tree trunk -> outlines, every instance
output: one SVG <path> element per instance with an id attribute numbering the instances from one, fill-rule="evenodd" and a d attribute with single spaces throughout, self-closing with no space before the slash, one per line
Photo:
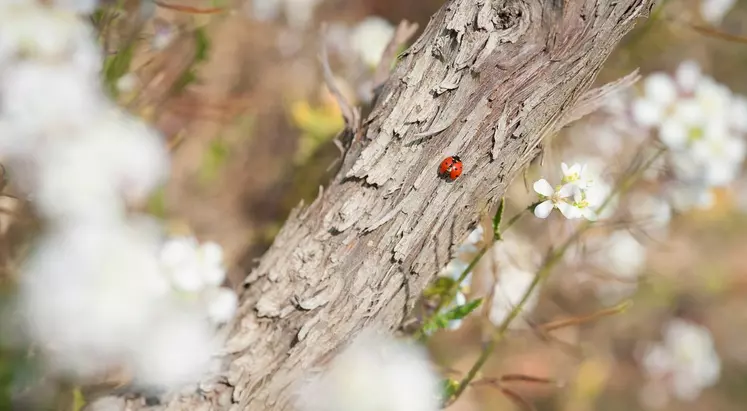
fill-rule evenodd
<path id="1" fill-rule="evenodd" d="M 296 208 L 257 268 L 247 278 L 240 309 L 226 346 L 227 369 L 223 383 L 213 384 L 199 394 L 179 397 L 162 406 L 170 410 L 291 410 L 294 383 L 311 368 L 322 365 L 338 348 L 365 326 L 373 324 L 390 329 L 398 327 L 420 293 L 449 260 L 453 250 L 502 195 L 507 186 L 539 151 L 539 140 L 563 126 L 563 120 L 594 80 L 607 56 L 640 16 L 648 13 L 652 0 L 449 0 L 433 17 L 422 35 L 403 56 L 381 92 L 375 108 L 351 143 L 338 176 L 310 206 Z M 448 155 L 459 155 L 464 163 L 464 174 L 453 183 L 437 178 L 438 163 Z"/>

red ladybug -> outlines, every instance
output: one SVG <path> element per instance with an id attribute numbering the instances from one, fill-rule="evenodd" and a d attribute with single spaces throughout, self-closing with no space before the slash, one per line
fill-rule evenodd
<path id="1" fill-rule="evenodd" d="M 444 159 L 439 166 L 439 170 L 438 174 L 442 177 L 447 178 L 452 181 L 456 179 L 460 176 L 462 172 L 463 166 L 461 159 L 457 156 L 451 156 Z"/>

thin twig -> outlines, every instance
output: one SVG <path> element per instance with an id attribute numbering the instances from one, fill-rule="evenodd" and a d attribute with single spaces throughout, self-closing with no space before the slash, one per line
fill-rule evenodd
<path id="1" fill-rule="evenodd" d="M 417 23 L 411 23 L 406 20 L 402 20 L 397 27 L 391 39 L 387 45 L 377 66 L 374 73 L 372 89 L 374 92 L 382 86 L 388 80 L 391 69 L 391 65 L 397 57 L 398 50 L 409 41 L 412 36 L 416 33 L 419 26 Z"/>
<path id="2" fill-rule="evenodd" d="M 339 89 L 329 64 L 329 60 L 326 42 L 326 35 L 327 25 L 322 23 L 321 32 L 321 40 L 320 53 L 318 57 L 322 70 L 324 80 L 330 92 L 336 100 L 347 126 L 356 134 L 359 125 L 360 115 L 356 108 L 353 107 Z"/>

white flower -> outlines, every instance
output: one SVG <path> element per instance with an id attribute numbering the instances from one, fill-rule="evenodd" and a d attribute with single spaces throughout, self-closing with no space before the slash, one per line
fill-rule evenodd
<path id="1" fill-rule="evenodd" d="M 735 0 L 701 0 L 700 5 L 700 12 L 704 20 L 711 24 L 716 25 L 720 24 L 724 17 L 737 1 Z"/>
<path id="2" fill-rule="evenodd" d="M 657 236 L 662 236 L 667 234 L 668 226 L 672 216 L 672 212 L 670 204 L 663 197 L 639 193 L 634 193 L 630 198 L 629 206 L 630 212 L 633 218 L 632 222 L 634 227 L 642 229 L 650 235 Z"/>
<path id="3" fill-rule="evenodd" d="M 522 270 L 510 265 L 508 265 L 501 270 L 494 288 L 489 314 L 489 318 L 492 323 L 497 326 L 501 325 L 504 321 L 518 305 L 524 295 L 528 290 L 535 277 L 535 273 Z M 536 306 L 538 299 L 538 288 L 534 289 L 522 309 L 522 312 L 527 312 L 532 310 Z M 521 326 L 520 321 L 514 321 L 510 327 L 516 327 Z"/>
<path id="4" fill-rule="evenodd" d="M 175 39 L 177 36 L 177 30 L 173 23 L 157 18 L 153 20 L 154 32 L 151 42 L 151 46 L 154 50 L 159 51 L 165 50 Z"/>
<path id="5" fill-rule="evenodd" d="M 176 289 L 187 292 L 197 292 L 206 287 L 221 285 L 225 277 L 225 270 L 223 266 L 222 249 L 216 243 L 208 242 L 201 245 L 192 237 L 177 237 L 166 242 L 161 251 L 161 262 L 164 269 Z"/>
<path id="6" fill-rule="evenodd" d="M 387 45 L 394 34 L 395 30 L 391 23 L 380 17 L 372 16 L 367 18 L 354 27 L 350 39 L 353 50 L 358 54 L 363 62 L 367 65 L 373 67 L 377 66 Z"/>
<path id="7" fill-rule="evenodd" d="M 642 359 L 642 366 L 651 384 L 657 384 L 660 388 L 664 388 L 677 399 L 684 401 L 691 401 L 698 397 L 702 389 L 712 386 L 718 381 L 721 367 L 721 362 L 715 350 L 713 339 L 708 329 L 688 321 L 680 319 L 673 319 L 666 324 L 663 333 L 663 342 L 647 346 Z"/>
<path id="8" fill-rule="evenodd" d="M 589 261 L 597 267 L 604 270 L 613 276 L 613 278 L 604 278 L 593 282 L 595 292 L 598 298 L 606 304 L 613 304 L 635 292 L 638 286 L 637 280 L 646 260 L 646 247 L 627 231 L 623 230 L 618 230 L 598 241 L 587 245 L 591 250 Z"/>
<path id="9" fill-rule="evenodd" d="M 233 317 L 236 311 L 238 304 L 238 299 L 236 293 L 227 288 L 214 288 L 216 289 L 211 289 L 206 292 L 206 301 L 208 317 L 214 323 L 222 323 L 230 321 Z"/>
<path id="10" fill-rule="evenodd" d="M 102 60 L 93 29 L 90 25 L 83 24 L 80 18 L 72 13 L 59 10 L 55 10 L 37 2 L 25 2 L 21 4 L 3 6 L 3 10 L 0 14 L 0 68 L 22 57 L 27 60 L 32 59 L 49 63 L 63 61 L 73 62 L 82 70 L 89 74 L 95 72 L 96 68 L 100 68 Z"/>
<path id="11" fill-rule="evenodd" d="M 554 189 L 544 178 L 534 183 L 534 190 L 540 195 L 540 199 L 544 201 L 535 207 L 534 212 L 537 217 L 546 218 L 554 208 L 558 208 L 567 219 L 584 218 L 593 221 L 598 218 L 596 209 L 602 205 L 610 191 L 609 187 L 598 177 L 599 172 L 591 172 L 586 164 L 577 163 L 570 167 L 565 163 L 561 163 L 562 174 L 561 185 Z"/>
<path id="12" fill-rule="evenodd" d="M 534 183 L 533 188 L 541 196 L 542 202 L 534 208 L 534 213 L 536 217 L 546 219 L 554 208 L 558 208 L 566 219 L 572 219 L 577 218 L 580 214 L 578 210 L 570 204 L 569 200 L 575 193 L 575 186 L 571 184 L 564 185 L 557 188 L 557 190 L 552 187 L 547 180 L 541 179 Z"/>
<path id="13" fill-rule="evenodd" d="M 503 241 L 498 242 L 493 245 L 484 264 L 492 264 L 493 274 L 496 279 L 489 314 L 490 321 L 496 325 L 500 325 L 519 302 L 528 289 L 535 277 L 535 274 L 541 263 L 541 257 L 526 239 L 505 232 Z M 537 303 L 539 287 L 536 287 L 525 304 L 522 312 L 530 312 Z M 520 327 L 524 325 L 521 321 L 515 321 L 511 323 L 512 328 Z"/>
<path id="14" fill-rule="evenodd" d="M 685 93 L 692 93 L 695 89 L 701 78 L 701 71 L 697 62 L 690 60 L 688 60 L 681 63 L 676 70 L 675 74 L 675 78 L 681 91 Z"/>
<path id="15" fill-rule="evenodd" d="M 660 140 L 669 149 L 666 158 L 676 179 L 676 190 L 670 189 L 674 207 L 683 210 L 698 206 L 705 206 L 711 201 L 710 188 L 716 186 L 726 186 L 734 180 L 741 170 L 746 152 L 745 137 L 747 130 L 747 99 L 735 95 L 725 86 L 702 74 L 697 64 L 691 60 L 680 64 L 673 79 L 662 73 L 654 73 L 646 79 L 644 96 L 632 104 L 633 115 L 639 123 L 654 128 Z"/>
<path id="16" fill-rule="evenodd" d="M 168 389 L 174 389 L 199 382 L 203 378 L 211 371 L 211 358 L 216 354 L 219 347 L 214 338 L 214 333 L 207 322 L 194 313 L 182 312 L 161 312 L 154 322 L 154 326 L 132 347 L 131 352 L 133 368 L 137 383 L 153 388 Z"/>
<path id="17" fill-rule="evenodd" d="M 36 149 L 39 158 L 38 175 L 30 190 L 36 206 L 46 217 L 86 220 L 119 218 L 123 215 L 127 202 L 142 202 L 153 189 L 164 180 L 168 171 L 168 159 L 166 150 L 160 138 L 143 124 L 129 118 L 112 115 L 106 115 L 92 121 L 87 129 L 73 139 L 47 142 L 47 146 Z"/>
<path id="18" fill-rule="evenodd" d="M 63 371 L 86 375 L 97 373 L 117 364 L 131 345 L 137 344 L 147 331 L 152 315 L 160 308 L 161 302 L 168 292 L 168 284 L 160 274 L 154 246 L 155 239 L 148 241 L 136 227 L 114 223 L 92 225 L 76 224 L 63 227 L 47 235 L 26 264 L 21 276 L 20 307 L 25 316 L 28 334 L 49 354 L 51 362 Z"/>
<path id="19" fill-rule="evenodd" d="M 587 165 L 576 163 L 569 167 L 566 163 L 561 163 L 561 166 L 563 174 L 562 184 L 573 184 L 580 190 L 584 190 L 592 186 L 594 182 L 593 177 L 589 176 L 587 172 Z"/>
<path id="20" fill-rule="evenodd" d="M 675 183 L 669 185 L 666 190 L 667 195 L 671 202 L 673 208 L 681 212 L 687 211 L 693 209 L 707 209 L 713 206 L 715 199 L 713 192 L 709 187 L 696 184 L 689 184 Z"/>
<path id="21" fill-rule="evenodd" d="M 408 342 L 401 342 L 372 331 L 364 331 L 354 339 L 352 343 L 333 359 L 324 372 L 319 375 L 309 376 L 297 390 L 296 408 L 302 411 L 436 411 L 440 409 L 439 379 L 433 369 L 423 348 Z"/>

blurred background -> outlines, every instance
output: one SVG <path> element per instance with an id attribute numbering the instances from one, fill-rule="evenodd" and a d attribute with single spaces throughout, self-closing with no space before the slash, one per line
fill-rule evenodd
<path id="1" fill-rule="evenodd" d="M 302 200 L 311 201 L 333 175 L 340 153 L 333 140 L 344 124 L 340 111 L 325 85 L 318 57 L 322 41 L 327 45 L 330 66 L 345 97 L 367 113 L 373 95 L 374 73 L 382 53 L 401 19 L 420 25 L 415 40 L 443 0 L 172 0 L 148 4 L 126 0 L 118 12 L 93 16 L 105 48 L 118 56 L 106 65 L 106 81 L 122 106 L 153 123 L 167 137 L 172 154 L 172 180 L 148 203 L 148 211 L 166 219 L 175 229 L 220 243 L 224 249 L 231 285 L 238 290 L 245 274 L 268 247 L 291 209 Z M 658 216 L 656 230 L 642 230 L 634 218 L 616 220 L 630 237 L 598 247 L 607 256 L 567 258 L 545 284 L 527 321 L 535 324 L 592 313 L 626 300 L 633 302 L 624 312 L 557 330 L 549 337 L 526 328 L 514 330 L 484 368 L 485 376 L 520 374 L 552 379 L 552 383 L 515 382 L 511 387 L 526 403 L 489 386 L 470 389 L 450 410 L 643 410 L 743 410 L 747 401 L 747 207 L 747 179 L 743 172 L 730 186 L 714 190 L 715 202 L 699 210 L 645 209 Z M 747 1 L 662 0 L 649 21 L 643 21 L 621 42 L 597 80 L 601 85 L 639 69 L 643 76 L 659 71 L 674 73 L 683 61 L 696 61 L 702 71 L 737 94 L 747 94 Z M 635 149 L 646 133 L 607 109 L 581 120 L 556 136 L 543 164 L 537 164 L 507 192 L 507 215 L 513 215 L 537 199 L 530 182 L 560 174 L 560 161 L 596 163 L 613 180 L 634 156 Z M 474 363 L 484 337 L 484 316 L 472 315 L 457 330 L 439 331 L 430 341 L 434 360 L 448 374 L 460 375 Z M 31 215 L 14 198 L 2 198 L 0 208 L 17 211 L 22 218 L 0 218 L 0 261 L 4 283 L 12 284 L 19 251 L 38 227 Z M 0 358 L 0 409 L 10 409 L 9 392 L 39 377 L 26 357 L 7 349 Z M 678 319 L 696 328 L 695 338 L 685 331 L 686 349 L 672 345 L 673 357 L 698 366 L 678 367 L 669 363 L 665 377 L 651 371 L 650 344 L 665 343 Z M 562 221 L 539 220 L 527 215 L 513 229 L 541 255 L 566 228 Z M 616 209 L 629 218 L 635 204 L 648 204 L 660 197 L 656 182 L 648 181 L 633 193 L 648 199 L 622 200 Z M 489 260 L 476 269 L 476 277 L 491 278 Z M 689 388 L 672 388 L 672 377 L 692 382 Z M 603 278 L 619 267 L 625 279 Z M 59 400 L 57 409 L 72 409 L 70 399 Z"/>

